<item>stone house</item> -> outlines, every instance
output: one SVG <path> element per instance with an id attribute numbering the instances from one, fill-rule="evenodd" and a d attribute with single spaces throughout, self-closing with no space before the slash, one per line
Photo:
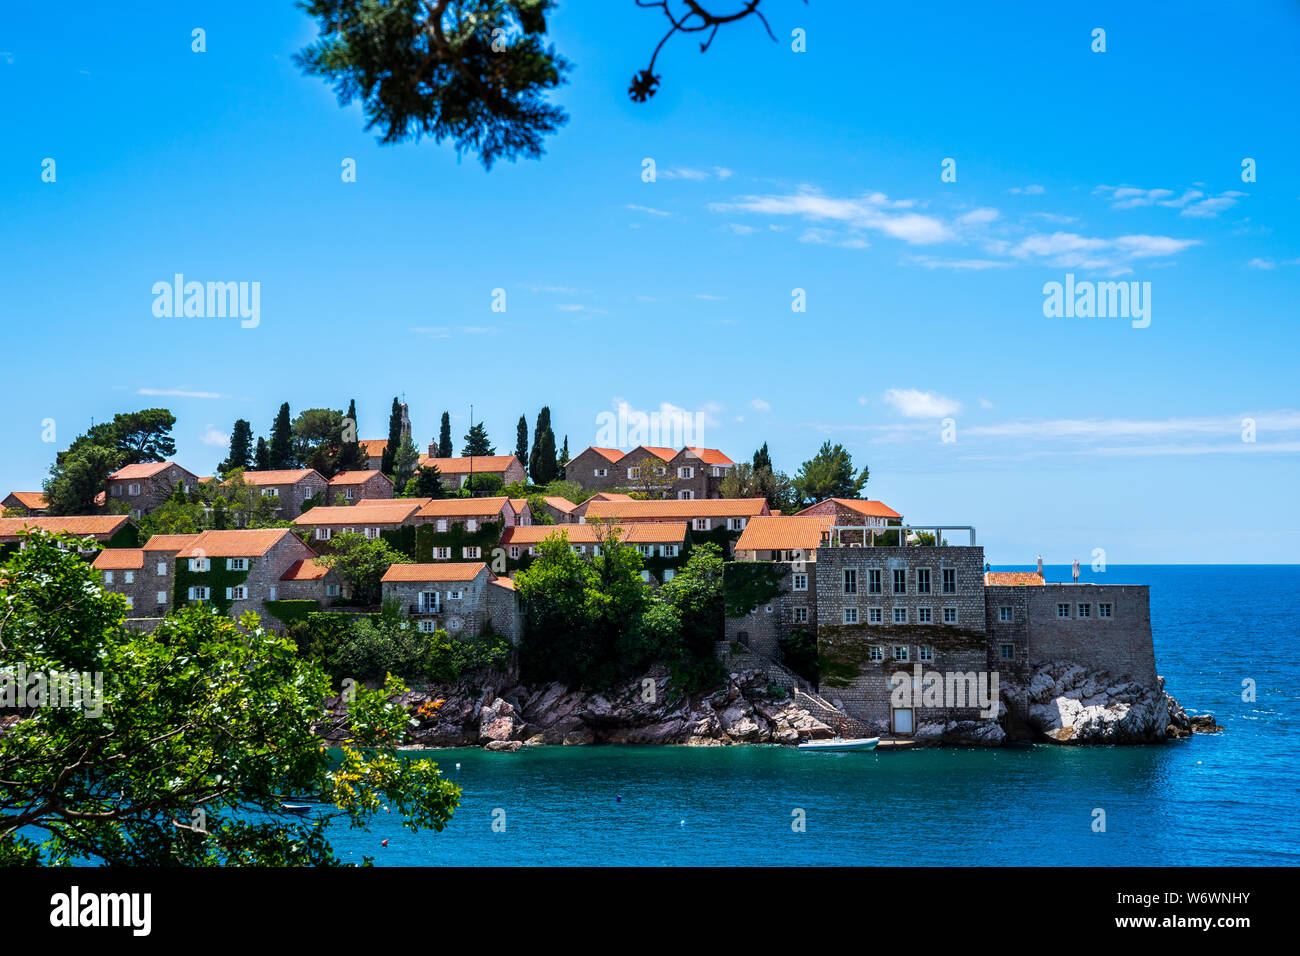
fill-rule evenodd
<path id="1" fill-rule="evenodd" d="M 836 525 L 868 529 L 885 529 L 903 524 L 902 515 L 881 502 L 863 499 L 828 498 L 796 513 L 799 517 L 820 516 L 833 518 Z M 869 531 L 846 531 L 841 532 L 842 543 L 869 544 L 872 537 Z"/>
<path id="2" fill-rule="evenodd" d="M 388 443 L 387 439 L 375 439 L 371 440 L 359 440 L 358 443 L 366 460 L 366 466 L 368 470 L 378 471 L 381 467 L 383 454 L 386 450 Z"/>
<path id="3" fill-rule="evenodd" d="M 629 494 L 613 492 L 597 492 L 577 505 L 569 512 L 573 522 L 582 523 L 587 511 L 594 503 L 604 501 L 613 501 L 630 502 L 635 500 Z"/>
<path id="4" fill-rule="evenodd" d="M 808 517 L 767 515 L 751 517 L 733 547 L 735 561 L 784 561 L 801 560 L 811 562 L 816 560 L 816 550 L 828 542 L 834 519 L 828 516 L 812 516 Z"/>
<path id="5" fill-rule="evenodd" d="M 43 492 L 12 492 L 0 501 L 0 517 L 44 516 L 48 510 L 48 503 Z"/>
<path id="6" fill-rule="evenodd" d="M 668 497 L 683 499 L 718 497 L 721 481 L 735 463 L 719 450 L 695 447 L 676 449 L 658 446 L 640 445 L 628 451 L 592 446 L 579 453 L 565 465 L 565 478 L 577 482 L 584 490 L 607 491 L 620 488 L 657 492 L 661 491 Z M 653 469 L 653 474 L 643 474 L 647 468 Z"/>
<path id="7" fill-rule="evenodd" d="M 720 497 L 721 483 L 735 463 L 718 449 L 687 447 L 677 453 L 668 463 L 668 468 L 673 480 L 673 497 L 680 499 L 703 499 Z"/>
<path id="8" fill-rule="evenodd" d="M 528 499 L 522 498 L 511 498 L 507 500 L 514 515 L 512 526 L 527 526 L 533 523 L 532 509 Z"/>
<path id="9" fill-rule="evenodd" d="M 329 482 L 315 469 L 291 469 L 292 470 L 245 471 L 242 476 L 244 483 L 265 497 L 275 499 L 278 519 L 286 520 L 298 517 L 310 499 L 316 498 L 323 503 L 328 503 Z"/>
<path id="10" fill-rule="evenodd" d="M 393 531 L 401 527 L 415 524 L 415 514 L 432 499 L 391 498 L 387 499 L 360 499 L 356 504 L 348 506 L 317 506 L 293 519 L 295 527 L 310 530 L 312 539 L 317 547 L 325 547 L 334 536 L 347 532 L 353 532 L 371 539 L 379 538 L 384 531 Z"/>
<path id="11" fill-rule="evenodd" d="M 565 480 L 575 482 L 585 490 L 609 490 L 627 485 L 626 476 L 619 473 L 618 466 L 626 454 L 621 450 L 591 446 L 574 456 L 564 464 Z"/>
<path id="12" fill-rule="evenodd" d="M 138 520 L 171 497 L 180 484 L 188 492 L 193 491 L 199 483 L 198 476 L 173 462 L 154 462 L 127 465 L 108 476 L 106 489 L 108 506 L 112 511 L 120 511 L 124 505 L 127 513 Z"/>
<path id="13" fill-rule="evenodd" d="M 751 517 L 771 515 L 765 498 L 743 499 L 668 499 L 654 500 L 596 501 L 591 503 L 582 517 L 582 521 L 609 520 L 620 522 L 665 521 L 687 521 L 692 532 L 704 532 L 720 529 L 740 533 Z"/>
<path id="14" fill-rule="evenodd" d="M 128 617 L 161 617 L 173 607 L 173 585 L 176 555 L 199 539 L 197 534 L 153 535 L 142 547 L 104 550 L 96 558 L 92 565 L 101 571 L 105 589 L 125 596 L 128 601 Z"/>
<path id="15" fill-rule="evenodd" d="M 333 600 L 350 597 L 350 588 L 338 570 L 322 564 L 319 558 L 304 558 L 294 562 L 282 573 L 277 593 L 278 601 L 316 601 L 321 606 L 328 606 Z"/>
<path id="16" fill-rule="evenodd" d="M 460 490 L 471 476 L 492 475 L 501 479 L 503 485 L 507 486 L 515 483 L 526 482 L 527 476 L 524 466 L 515 455 L 435 458 L 436 445 L 431 443 L 429 455 L 420 457 L 419 466 L 433 465 L 438 468 L 443 485 L 450 490 Z"/>
<path id="17" fill-rule="evenodd" d="M 394 564 L 381 579 L 384 602 L 396 601 L 422 632 L 431 633 L 441 627 L 451 635 L 474 636 L 489 629 L 514 639 L 518 633 L 518 610 L 512 586 L 497 583 L 497 578 L 483 562 L 446 562 L 433 564 Z"/>
<path id="18" fill-rule="evenodd" d="M 329 480 L 329 499 L 326 503 L 332 506 L 340 501 L 343 505 L 351 505 L 360 500 L 390 499 L 394 497 L 394 485 L 392 480 L 378 470 L 340 472 Z"/>
<path id="19" fill-rule="evenodd" d="M 312 559 L 318 555 L 287 529 L 206 530 L 177 553 L 174 563 L 173 604 L 197 603 L 212 604 L 223 613 L 235 618 L 249 610 L 258 612 L 264 626 L 279 630 L 279 620 L 267 610 L 266 603 L 283 600 L 281 578 L 295 562 Z"/>
<path id="20" fill-rule="evenodd" d="M 577 522 L 574 513 L 578 506 L 565 498 L 557 496 L 544 496 L 542 500 L 544 513 L 550 517 L 556 524 L 571 524 Z"/>
<path id="21" fill-rule="evenodd" d="M 671 522 L 643 522 L 618 528 L 618 541 L 638 550 L 645 567 L 641 578 L 648 583 L 661 584 L 673 578 L 689 554 L 689 535 L 685 521 Z M 553 536 L 564 536 L 573 552 L 585 557 L 596 557 L 609 531 L 600 522 L 574 525 L 534 525 L 505 528 L 500 542 L 510 567 L 537 554 L 541 543 Z"/>
<path id="22" fill-rule="evenodd" d="M 110 515 L 76 516 L 51 516 L 0 518 L 0 556 L 11 550 L 22 547 L 22 532 L 38 529 L 55 534 L 63 534 L 92 539 L 94 545 L 81 551 L 88 555 L 108 548 L 131 548 L 139 546 L 140 530 L 134 520 L 126 515 L 114 514 Z"/>

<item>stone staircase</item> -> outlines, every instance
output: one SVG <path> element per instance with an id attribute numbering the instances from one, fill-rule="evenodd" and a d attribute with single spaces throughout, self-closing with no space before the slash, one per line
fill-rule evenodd
<path id="1" fill-rule="evenodd" d="M 865 737 L 874 736 L 869 726 L 838 709 L 814 692 L 796 689 L 794 695 L 795 703 L 808 710 L 811 715 L 834 729 L 841 737 Z"/>

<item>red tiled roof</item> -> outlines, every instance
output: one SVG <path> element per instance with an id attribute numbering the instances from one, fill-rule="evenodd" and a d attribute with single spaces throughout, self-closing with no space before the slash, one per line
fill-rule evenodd
<path id="1" fill-rule="evenodd" d="M 318 558 L 296 560 L 281 576 L 280 581 L 309 581 L 323 579 L 329 572 L 330 568 L 320 563 Z"/>
<path id="2" fill-rule="evenodd" d="M 129 522 L 128 515 L 99 515 L 92 516 L 30 517 L 0 518 L 0 537 L 14 537 L 23 529 L 38 529 L 53 533 L 63 533 L 82 537 L 109 538 Z"/>
<path id="3" fill-rule="evenodd" d="M 462 498 L 432 499 L 417 512 L 417 517 L 467 517 L 494 516 L 500 513 L 509 501 L 505 496 L 485 498 Z"/>
<path id="4" fill-rule="evenodd" d="M 381 472 L 370 470 L 357 470 L 339 473 L 329 480 L 331 486 L 338 485 L 342 486 L 355 485 L 360 485 L 378 476 L 392 484 L 392 480 Z"/>
<path id="5" fill-rule="evenodd" d="M 203 532 L 188 546 L 177 554 L 177 558 L 204 557 L 261 557 L 286 538 L 294 538 L 293 533 L 286 529 L 241 529 L 237 530 L 211 530 Z"/>
<path id="6" fill-rule="evenodd" d="M 48 507 L 48 502 L 43 492 L 22 492 L 16 491 L 11 493 L 14 498 L 24 507 L 30 510 L 43 510 Z"/>
<path id="7" fill-rule="evenodd" d="M 503 474 L 511 463 L 517 460 L 515 455 L 491 456 L 438 458 L 422 457 L 420 464 L 436 466 L 441 475 L 457 475 L 469 473 L 472 469 L 475 474 Z"/>
<path id="8" fill-rule="evenodd" d="M 834 516 L 756 516 L 749 520 L 734 546 L 737 551 L 746 550 L 778 551 L 793 550 L 811 551 L 821 545 L 823 537 L 835 522 Z"/>
<path id="9" fill-rule="evenodd" d="M 583 502 L 583 504 L 599 501 L 634 501 L 631 495 L 625 493 L 609 492 L 602 491 L 594 494 Z"/>
<path id="10" fill-rule="evenodd" d="M 244 483 L 251 486 L 284 485 L 295 484 L 312 474 L 324 479 L 315 469 L 290 469 L 286 470 L 246 471 L 242 474 Z"/>
<path id="11" fill-rule="evenodd" d="M 544 501 L 551 507 L 566 514 L 570 514 L 577 506 L 572 502 L 565 498 L 558 496 L 545 496 Z"/>
<path id="12" fill-rule="evenodd" d="M 445 562 L 425 564 L 393 564 L 383 576 L 381 582 L 424 582 L 471 581 L 488 567 L 484 562 Z"/>
<path id="13" fill-rule="evenodd" d="M 137 479 L 146 479 L 152 477 L 172 465 L 172 462 L 148 462 L 127 465 L 108 476 L 110 480 Z"/>
<path id="14" fill-rule="evenodd" d="M 415 503 L 421 507 L 434 499 L 428 498 L 404 498 L 400 499 L 388 498 L 362 498 L 355 501 L 351 507 L 387 506 L 396 500 Z"/>
<path id="15" fill-rule="evenodd" d="M 985 586 L 1041 586 L 1045 584 L 1044 577 L 1036 572 L 991 572 L 985 572 L 984 581 Z"/>
<path id="16" fill-rule="evenodd" d="M 359 526 L 363 525 L 392 524 L 399 525 L 414 515 L 421 507 L 421 499 L 379 499 L 363 506 L 319 506 L 312 508 L 293 519 L 293 524 L 302 527 L 314 527 L 325 525 Z"/>
<path id="17" fill-rule="evenodd" d="M 198 539 L 199 534 L 154 534 L 143 546 L 143 550 L 147 552 L 160 551 L 174 551 L 178 552 L 189 546 Z"/>
<path id="18" fill-rule="evenodd" d="M 763 514 L 767 507 L 765 498 L 750 498 L 746 499 L 722 499 L 594 501 L 586 511 L 586 520 L 628 518 L 670 520 L 703 517 L 751 517 Z"/>
<path id="19" fill-rule="evenodd" d="M 93 567 L 102 570 L 131 570 L 142 569 L 144 565 L 144 549 L 132 548 L 109 548 L 100 552 L 92 563 Z"/>
<path id="20" fill-rule="evenodd" d="M 513 579 L 506 577 L 497 577 L 489 582 L 489 584 L 501 587 L 511 591 L 516 589 Z"/>
<path id="21" fill-rule="evenodd" d="M 641 445 L 625 453 L 624 457 L 631 455 L 636 452 L 647 452 L 653 457 L 660 459 L 666 463 L 674 458 L 678 454 L 677 450 L 671 448 Z"/>
<path id="22" fill-rule="evenodd" d="M 605 448 L 595 446 L 591 446 L 585 450 L 595 452 L 608 460 L 612 463 L 617 463 L 625 454 L 621 449 Z"/>
<path id="23" fill-rule="evenodd" d="M 571 544 L 595 544 L 600 542 L 606 534 L 599 524 L 566 524 L 562 525 L 536 525 L 511 527 L 504 530 L 501 540 L 502 545 L 535 546 L 553 536 L 563 536 Z M 657 543 L 681 543 L 686 539 L 687 525 L 686 521 L 637 522 L 619 529 L 618 540 L 630 544 Z"/>
<path id="24" fill-rule="evenodd" d="M 358 443 L 367 457 L 381 457 L 383 453 L 387 448 L 388 443 L 387 439 L 374 439 L 372 440 L 359 440 Z"/>
<path id="25" fill-rule="evenodd" d="M 526 506 L 528 505 L 528 500 L 525 498 L 509 498 L 509 503 L 511 507 L 517 514 L 521 514 Z"/>
<path id="26" fill-rule="evenodd" d="M 830 501 L 843 508 L 857 512 L 865 516 L 897 519 L 902 518 L 900 514 L 880 501 L 865 499 L 830 498 L 802 510 L 796 515 L 803 515 L 812 508 L 824 503 L 824 501 Z"/>
<path id="27" fill-rule="evenodd" d="M 734 465 L 735 463 L 727 456 L 718 449 L 691 447 L 688 446 L 688 450 L 692 451 L 701 458 L 701 460 L 710 465 Z"/>

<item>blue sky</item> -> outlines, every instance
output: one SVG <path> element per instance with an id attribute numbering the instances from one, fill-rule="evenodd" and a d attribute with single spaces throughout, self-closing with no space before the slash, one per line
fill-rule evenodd
<path id="1" fill-rule="evenodd" d="M 451 409 L 458 445 L 472 404 L 501 451 L 513 448 L 515 420 L 547 403 L 572 452 L 596 441 L 598 415 L 624 400 L 634 409 L 680 408 L 704 416 L 704 441 L 743 461 L 765 440 L 778 466 L 792 472 L 826 439 L 843 442 L 873 472 L 868 491 L 914 520 L 974 524 L 993 563 L 1066 562 L 1104 548 L 1110 563 L 1297 562 L 1300 549 L 1297 292 L 1300 288 L 1295 52 L 1300 46 L 1300 4 L 1114 4 L 888 5 L 766 0 L 777 44 L 753 20 L 723 31 L 705 55 L 690 38 L 672 40 L 659 60 L 662 90 L 649 104 L 631 104 L 625 89 L 662 34 L 661 15 L 626 1 L 565 2 L 551 20 L 554 43 L 576 66 L 556 99 L 572 116 L 541 160 L 499 164 L 490 172 L 444 143 L 379 147 L 356 106 L 341 109 L 325 83 L 299 74 L 290 57 L 314 37 L 313 24 L 288 1 L 169 5 L 124 1 L 107 20 L 91 4 L 10 6 L 0 20 L 0 90 L 7 113 L 0 162 L 0 304 L 7 357 L 0 491 L 37 489 L 58 447 L 113 412 L 162 404 L 177 414 L 178 461 L 208 475 L 237 416 L 265 435 L 278 405 L 358 407 L 363 437 L 383 437 L 391 396 L 405 394 L 420 443 L 433 437 L 442 409 Z M 250 329 L 229 318 L 155 318 L 151 287 L 178 272 L 193 280 L 261 282 L 261 324 Z M 1043 285 L 1075 279 L 1150 283 L 1150 326 L 1135 329 L 1127 318 L 1046 318 Z M 207 52 L 190 51 L 193 27 L 206 30 Z M 341 182 L 343 159 L 356 159 L 357 183 Z M 791 51 L 792 29 L 806 30 L 807 52 Z M 956 160 L 956 182 L 940 181 L 943 159 Z M 1106 29 L 1106 53 L 1090 51 L 1096 27 Z M 56 160 L 56 182 L 41 182 L 43 159 Z M 1256 160 L 1257 182 L 1241 181 L 1245 157 Z M 43 420 L 54 419 L 58 442 L 42 443 Z M 792 312 L 792 289 L 805 290 L 807 311 Z M 491 310 L 495 288 L 506 289 L 506 312 Z M 655 160 L 656 181 L 642 181 L 643 159 Z M 1255 442 L 1242 441 L 1243 418 L 1255 421 Z"/>

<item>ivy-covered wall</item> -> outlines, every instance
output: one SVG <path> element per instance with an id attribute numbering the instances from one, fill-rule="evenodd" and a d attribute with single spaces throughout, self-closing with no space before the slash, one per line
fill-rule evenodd
<path id="1" fill-rule="evenodd" d="M 416 526 L 414 555 L 416 563 L 431 563 L 437 560 L 446 560 L 458 562 L 466 560 L 462 555 L 462 547 L 478 547 L 482 549 L 480 560 L 489 561 L 493 549 L 499 546 L 503 525 L 499 522 L 488 522 L 480 525 L 476 531 L 467 531 L 464 523 L 449 523 L 447 532 L 438 532 L 434 523 Z M 450 558 L 436 560 L 433 556 L 434 548 L 450 547 Z"/>
<path id="2" fill-rule="evenodd" d="M 204 586 L 210 589 L 209 603 L 218 608 L 223 615 L 228 615 L 233 603 L 226 595 L 226 589 L 243 584 L 249 576 L 249 570 L 235 571 L 228 569 L 229 558 L 210 558 L 208 571 L 190 571 L 188 559 L 176 559 L 175 564 L 176 570 L 174 584 L 173 607 L 182 607 L 189 603 L 188 593 L 190 587 Z M 256 558 L 248 558 L 248 569 Z"/>
<path id="3" fill-rule="evenodd" d="M 915 650 L 909 650 L 909 660 L 905 663 L 893 659 L 892 645 L 906 645 L 911 649 L 926 645 L 934 649 L 935 662 L 924 664 L 927 668 L 942 665 L 944 657 L 966 654 L 985 655 L 988 638 L 984 631 L 944 625 L 821 625 L 818 629 L 818 663 L 821 687 L 847 688 L 864 675 L 874 672 L 886 675 L 911 667 L 919 661 Z M 883 660 L 874 663 L 869 657 L 871 646 L 880 646 L 883 650 Z"/>
<path id="4" fill-rule="evenodd" d="M 263 605 L 267 613 L 282 623 L 287 625 L 295 621 L 305 621 L 309 614 L 319 611 L 319 602 L 315 600 L 303 599 L 264 601 Z"/>
<path id="5" fill-rule="evenodd" d="M 782 583 L 790 573 L 790 565 L 782 562 L 733 562 L 727 563 L 724 569 L 723 590 L 726 616 L 730 618 L 742 617 L 751 613 L 759 606 L 778 596 L 783 590 Z"/>

